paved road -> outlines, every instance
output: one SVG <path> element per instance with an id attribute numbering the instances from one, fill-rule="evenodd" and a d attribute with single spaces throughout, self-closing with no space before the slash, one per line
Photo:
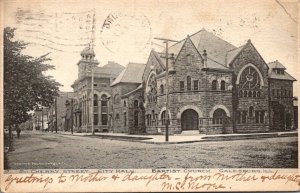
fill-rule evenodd
<path id="1" fill-rule="evenodd" d="M 28 134 L 22 133 L 21 138 L 15 140 L 15 151 L 9 153 L 8 157 L 9 169 L 26 169 L 49 168 L 56 169 L 60 168 L 71 169 L 78 168 L 83 169 L 87 168 L 91 169 L 118 168 L 215 168 L 219 167 L 226 168 L 297 168 L 298 156 L 297 149 L 298 145 L 296 137 L 270 138 L 266 139 L 248 140 L 225 141 L 215 142 L 202 142 L 183 144 L 147 144 L 136 142 L 122 141 L 96 138 L 56 134 L 52 133 L 42 133 Z"/>

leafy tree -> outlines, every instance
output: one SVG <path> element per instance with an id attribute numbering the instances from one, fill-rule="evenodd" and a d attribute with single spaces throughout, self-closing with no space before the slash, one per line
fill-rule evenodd
<path id="1" fill-rule="evenodd" d="M 27 44 L 22 41 L 18 41 L 14 40 L 14 28 L 8 27 L 4 29 L 4 125 L 9 127 L 11 137 L 11 128 L 13 125 L 17 125 L 29 119 L 28 112 L 37 108 L 40 106 L 48 106 L 52 103 L 55 96 L 57 97 L 60 84 L 53 79 L 53 77 L 44 75 L 46 71 L 54 69 L 53 65 L 47 64 L 51 60 L 46 54 L 37 58 L 22 54 L 22 50 L 26 48 Z"/>

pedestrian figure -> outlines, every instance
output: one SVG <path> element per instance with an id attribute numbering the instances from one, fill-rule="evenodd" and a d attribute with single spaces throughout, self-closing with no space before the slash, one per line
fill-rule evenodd
<path id="1" fill-rule="evenodd" d="M 17 134 L 17 138 L 21 137 L 20 136 L 21 130 L 17 125 L 17 130 L 16 128 Z"/>

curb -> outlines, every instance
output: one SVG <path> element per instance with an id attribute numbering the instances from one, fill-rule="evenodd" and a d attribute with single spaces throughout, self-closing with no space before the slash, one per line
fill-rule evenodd
<path id="1" fill-rule="evenodd" d="M 139 138 L 144 138 L 142 137 L 126 136 L 122 136 L 102 135 L 94 135 L 96 136 L 88 135 L 74 135 L 66 133 L 56 133 L 56 134 L 73 136 L 82 137 L 86 137 L 102 139 L 113 140 L 123 141 L 132 142 L 136 142 L 150 144 L 182 144 L 187 143 L 204 142 L 208 142 L 229 141 L 240 140 L 257 139 L 268 138 L 289 137 L 296 137 L 298 136 L 298 132 L 293 132 L 289 133 L 269 133 L 258 134 L 240 135 L 236 135 L 232 136 L 228 135 L 220 136 L 207 136 L 203 137 L 198 140 L 182 141 L 172 141 L 167 142 L 163 141 L 164 142 L 148 141 L 149 140 L 154 138 L 147 137 L 143 137 L 147 139 L 141 140 L 143 139 L 136 139 Z"/>

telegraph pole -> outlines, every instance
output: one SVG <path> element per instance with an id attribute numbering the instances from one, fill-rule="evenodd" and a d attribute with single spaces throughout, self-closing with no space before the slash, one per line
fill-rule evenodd
<path id="1" fill-rule="evenodd" d="M 165 53 L 165 57 L 161 57 L 166 59 L 166 126 L 165 137 L 165 141 L 168 142 L 169 140 L 169 121 L 170 123 L 169 116 L 169 70 L 168 61 L 169 59 L 173 59 L 173 57 L 169 57 L 168 49 L 169 47 L 169 42 L 179 42 L 179 41 L 163 38 L 153 38 L 155 39 L 163 41 L 166 45 Z"/>

